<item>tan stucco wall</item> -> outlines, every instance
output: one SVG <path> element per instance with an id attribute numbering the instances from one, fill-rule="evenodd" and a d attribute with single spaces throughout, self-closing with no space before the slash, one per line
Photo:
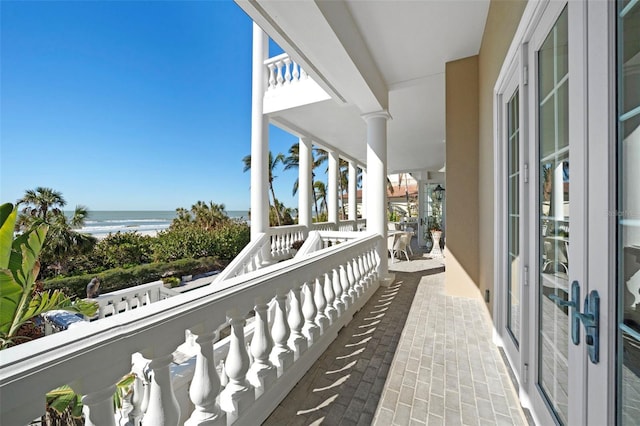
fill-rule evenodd
<path id="1" fill-rule="evenodd" d="M 484 298 L 485 290 L 489 290 L 491 299 L 487 306 L 491 312 L 494 292 L 494 220 L 493 105 L 493 90 L 501 67 L 526 5 L 526 0 L 491 0 L 479 55 L 448 63 L 446 67 L 446 160 L 447 205 L 446 214 L 447 231 L 446 262 L 446 290 L 448 294 Z"/>
<path id="2" fill-rule="evenodd" d="M 482 296 L 488 288 L 491 293 L 491 301 L 488 305 L 489 311 L 493 308 L 494 282 L 494 209 L 493 112 L 493 91 L 499 72 L 516 30 L 527 2 L 523 0 L 492 0 L 489 11 L 479 55 L 479 173 L 478 177 L 479 205 L 479 286 Z"/>
<path id="3" fill-rule="evenodd" d="M 479 118 L 478 55 L 446 64 L 446 186 L 447 192 L 446 205 L 446 245 L 445 254 L 446 262 L 445 287 L 447 294 L 477 298 L 479 281 L 478 232 L 479 221 L 478 178 Z"/>

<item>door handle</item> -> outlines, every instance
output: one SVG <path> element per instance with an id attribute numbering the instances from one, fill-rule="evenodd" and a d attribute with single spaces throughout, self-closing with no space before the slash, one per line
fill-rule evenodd
<path id="1" fill-rule="evenodd" d="M 571 322 L 571 335 L 573 344 L 577 346 L 580 342 L 580 323 L 581 321 L 585 329 L 585 338 L 589 357 L 592 363 L 597 364 L 599 361 L 599 295 L 596 290 L 591 291 L 584 301 L 584 312 L 580 312 L 580 286 L 578 281 L 573 281 L 571 287 L 571 299 L 566 301 L 555 294 L 550 294 L 548 297 L 556 303 L 557 305 L 570 308 Z"/>
<path id="2" fill-rule="evenodd" d="M 593 289 L 585 299 L 584 304 L 584 313 L 577 313 L 577 315 L 584 326 L 586 336 L 585 338 L 589 356 L 592 363 L 597 364 L 599 361 L 599 304 L 600 300 L 598 292 Z"/>
<path id="3" fill-rule="evenodd" d="M 570 308 L 571 324 L 571 337 L 574 345 L 578 345 L 580 342 L 580 320 L 577 316 L 580 310 L 580 286 L 578 281 L 573 281 L 571 287 L 571 299 L 567 301 L 564 300 L 555 294 L 550 294 L 548 297 L 558 305 L 561 306 Z"/>

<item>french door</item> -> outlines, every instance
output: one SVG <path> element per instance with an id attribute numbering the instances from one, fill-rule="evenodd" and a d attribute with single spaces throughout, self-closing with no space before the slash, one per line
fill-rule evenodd
<path id="1" fill-rule="evenodd" d="M 640 238 L 621 243 L 616 252 L 616 180 L 628 182 L 630 177 L 616 165 L 615 110 L 616 7 L 612 2 L 560 1 L 541 2 L 529 5 L 518 49 L 508 57 L 499 81 L 496 112 L 501 173 L 497 175 L 498 201 L 502 219 L 497 222 L 499 241 L 497 261 L 501 291 L 496 303 L 498 338 L 518 379 L 521 400 L 539 424 L 598 425 L 621 423 L 621 408 L 638 411 L 634 419 L 640 418 L 640 407 L 635 399 L 640 382 L 627 379 L 639 373 L 640 340 L 633 340 L 640 330 L 625 328 L 624 319 L 616 320 L 616 266 L 620 257 L 628 256 L 631 246 L 638 248 L 640 260 Z M 619 224 L 619 230 L 633 236 L 628 220 Z M 630 7 L 640 2 L 632 0 L 618 2 Z M 628 166 L 626 173 L 637 173 L 638 167 Z M 640 39 L 627 44 L 637 50 Z M 625 138 L 621 143 L 628 150 L 630 145 Z M 640 165 L 640 156 L 635 155 L 635 166 Z M 628 191 L 635 192 L 635 186 L 625 185 Z M 618 303 L 630 305 L 628 298 Z"/>

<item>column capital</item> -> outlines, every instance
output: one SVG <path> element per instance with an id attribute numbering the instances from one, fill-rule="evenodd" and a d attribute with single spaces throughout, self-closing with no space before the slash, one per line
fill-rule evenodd
<path id="1" fill-rule="evenodd" d="M 363 114 L 361 116 L 365 121 L 369 121 L 370 119 L 379 118 L 383 118 L 387 120 L 391 120 L 392 116 L 385 110 L 380 110 L 382 111 L 371 112 Z"/>

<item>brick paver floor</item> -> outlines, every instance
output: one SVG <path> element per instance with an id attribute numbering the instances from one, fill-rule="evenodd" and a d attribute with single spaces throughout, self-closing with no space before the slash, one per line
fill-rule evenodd
<path id="1" fill-rule="evenodd" d="M 491 342 L 491 328 L 480 300 L 445 296 L 443 290 L 444 273 L 440 263 L 418 257 L 418 261 L 394 263 L 389 268 L 395 270 L 396 280 L 389 288 L 380 288 L 266 421 L 264 425 L 364 425 L 377 424 L 381 426 L 419 424 L 494 424 L 525 425 L 524 418 L 498 350 Z"/>

